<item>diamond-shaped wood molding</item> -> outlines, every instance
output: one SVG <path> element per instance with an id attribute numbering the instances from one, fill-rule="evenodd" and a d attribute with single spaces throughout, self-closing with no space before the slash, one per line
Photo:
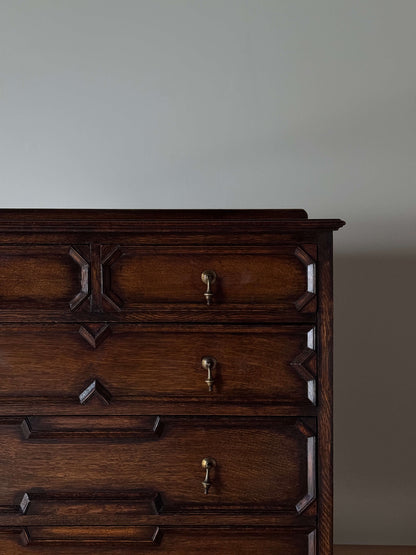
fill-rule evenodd
<path id="1" fill-rule="evenodd" d="M 299 297 L 295 303 L 295 306 L 298 311 L 312 312 L 316 310 L 316 262 L 311 253 L 316 257 L 316 245 L 302 245 L 302 247 L 298 246 L 295 251 L 295 255 L 306 268 L 307 272 L 307 290 Z"/>
<path id="2" fill-rule="evenodd" d="M 84 324 L 79 328 L 79 332 L 82 337 L 95 349 L 103 343 L 105 339 L 111 335 L 111 327 L 107 324 Z"/>
<path id="3" fill-rule="evenodd" d="M 81 404 L 84 404 L 90 400 L 94 395 L 104 402 L 104 404 L 109 405 L 112 397 L 110 392 L 104 387 L 98 379 L 94 379 L 87 388 L 82 391 L 79 396 L 79 400 Z"/>
<path id="4" fill-rule="evenodd" d="M 89 301 L 91 293 L 90 266 L 90 262 L 85 255 L 81 254 L 80 249 L 73 246 L 71 246 L 69 250 L 69 254 L 74 261 L 80 266 L 81 272 L 81 276 L 80 281 L 81 289 L 69 303 L 71 311 L 74 311 L 80 308 L 84 303 Z"/>
<path id="5" fill-rule="evenodd" d="M 308 332 L 307 339 L 307 346 L 290 364 L 307 383 L 307 392 L 309 401 L 316 406 L 316 378 L 315 373 L 312 372 L 308 364 L 315 356 L 315 329 L 313 328 Z"/>
<path id="6" fill-rule="evenodd" d="M 29 493 L 24 493 L 23 497 L 19 505 L 19 507 L 21 514 L 26 514 L 28 510 L 30 503 L 30 498 L 28 494 Z"/>

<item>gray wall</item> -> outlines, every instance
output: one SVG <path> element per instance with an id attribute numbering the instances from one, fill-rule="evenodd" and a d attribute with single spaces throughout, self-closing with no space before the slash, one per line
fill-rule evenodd
<path id="1" fill-rule="evenodd" d="M 341 543 L 416 543 L 416 459 L 413 404 L 415 386 L 414 325 L 416 269 L 416 234 L 415 139 L 416 135 L 415 0 L 0 0 L 0 204 L 4 207 L 252 208 L 305 207 L 312 217 L 343 217 L 349 225 L 336 234 L 336 540 Z"/>

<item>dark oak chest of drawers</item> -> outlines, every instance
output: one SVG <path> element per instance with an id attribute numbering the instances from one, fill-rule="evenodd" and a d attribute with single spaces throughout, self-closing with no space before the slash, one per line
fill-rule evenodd
<path id="1" fill-rule="evenodd" d="M 98 554 L 233 554 L 328 555 L 332 553 L 332 232 L 343 225 L 342 220 L 309 220 L 303 210 L 218 211 L 1 210 L 0 219 L 0 551 L 5 555 Z"/>

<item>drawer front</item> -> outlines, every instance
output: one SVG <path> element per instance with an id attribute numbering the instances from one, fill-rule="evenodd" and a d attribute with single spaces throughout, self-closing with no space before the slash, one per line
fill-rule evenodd
<path id="1" fill-rule="evenodd" d="M 71 324 L 10 326 L 3 324 L 0 328 L 0 406 L 9 412 L 13 404 L 20 410 L 38 411 L 42 407 L 53 407 L 58 410 L 111 412 L 141 407 L 148 402 L 149 410 L 162 412 L 168 403 L 180 413 L 213 410 L 228 410 L 233 407 L 250 405 L 284 407 L 314 406 L 315 400 L 315 385 L 316 365 L 314 345 L 314 329 L 307 325 L 279 326 L 209 326 L 135 325 L 124 324 L 100 325 L 96 328 Z"/>
<path id="2" fill-rule="evenodd" d="M 120 311 L 185 311 L 184 320 L 192 316 L 207 320 L 224 317 L 225 311 L 244 313 L 248 321 L 257 316 L 253 311 L 279 311 L 297 316 L 303 312 L 316 312 L 315 287 L 315 260 L 308 250 L 316 256 L 315 245 L 300 247 L 293 245 L 268 247 L 225 247 L 221 246 L 177 247 L 165 247 L 121 246 L 116 249 L 103 245 L 102 254 L 104 293 Z"/>
<path id="3" fill-rule="evenodd" d="M 0 317 L 5 321 L 53 321 L 60 320 L 73 321 L 81 318 L 114 321 L 126 319 L 133 321 L 201 321 L 207 322 L 260 321 L 314 321 L 316 308 L 315 262 L 316 258 L 316 245 L 254 246 L 140 246 L 91 243 L 87 244 L 62 245 L 58 244 L 0 246 Z"/>
<path id="4" fill-rule="evenodd" d="M 94 555 L 98 552 L 105 555 L 132 555 L 138 553 L 157 553 L 165 555 L 234 554 L 251 555 L 257 552 L 263 555 L 316 555 L 315 530 L 308 528 L 298 529 L 236 527 L 232 529 L 225 527 L 209 527 L 187 528 L 139 526 L 125 527 L 93 527 L 31 526 L 23 528 L 0 528 L 0 551 L 9 555 L 24 555 L 28 553 L 42 555 L 59 553 L 63 555 L 77 554 Z"/>
<path id="5" fill-rule="evenodd" d="M 293 515 L 301 514 L 315 500 L 315 452 L 314 419 L 221 417 L 97 417 L 39 416 L 14 419 L 3 417 L 0 421 L 0 451 L 8 456 L 0 458 L 0 494 L 1 514 L 14 514 L 19 523 L 34 515 L 43 516 L 76 524 L 82 520 L 111 522 L 116 514 L 166 514 L 227 512 Z"/>

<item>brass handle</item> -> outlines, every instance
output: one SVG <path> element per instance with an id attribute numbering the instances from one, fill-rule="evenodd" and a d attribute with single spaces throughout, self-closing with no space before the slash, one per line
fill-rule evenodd
<path id="1" fill-rule="evenodd" d="M 210 270 L 205 270 L 207 271 L 202 272 L 201 277 L 202 282 L 207 285 L 206 293 L 205 291 L 204 296 L 206 300 L 206 305 L 210 305 L 213 298 L 212 288 L 212 284 L 216 281 L 216 274 L 214 271 Z"/>
<path id="2" fill-rule="evenodd" d="M 207 356 L 202 358 L 201 363 L 202 368 L 208 372 L 207 378 L 205 382 L 208 386 L 208 390 L 211 392 L 213 388 L 214 381 L 215 381 L 212 375 L 212 370 L 216 368 L 217 363 L 216 358 Z"/>
<path id="3" fill-rule="evenodd" d="M 201 466 L 205 471 L 205 478 L 202 484 L 204 488 L 204 494 L 208 494 L 208 492 L 212 484 L 210 483 L 209 479 L 209 475 L 210 469 L 215 467 L 217 463 L 216 463 L 215 459 L 214 459 L 210 457 L 207 457 L 202 460 Z"/>

